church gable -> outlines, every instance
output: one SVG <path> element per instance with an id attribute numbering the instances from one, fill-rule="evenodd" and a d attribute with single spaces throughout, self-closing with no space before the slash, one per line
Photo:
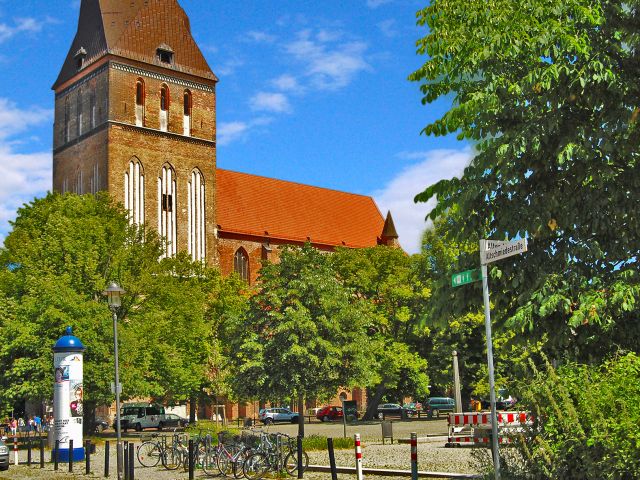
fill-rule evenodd
<path id="1" fill-rule="evenodd" d="M 77 32 L 59 75 L 53 87 L 55 89 L 89 66 L 108 54 L 161 67 L 215 81 L 218 80 L 210 68 L 191 34 L 188 17 L 176 0 L 82 0 Z M 171 62 L 162 62 L 167 58 L 160 58 L 159 49 L 170 53 Z"/>

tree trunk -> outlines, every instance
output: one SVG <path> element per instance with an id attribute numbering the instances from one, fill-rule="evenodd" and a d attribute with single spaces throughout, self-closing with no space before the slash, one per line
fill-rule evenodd
<path id="1" fill-rule="evenodd" d="M 379 404 L 381 399 L 385 392 L 385 385 L 384 381 L 376 385 L 373 395 L 367 395 L 367 408 L 363 420 L 371 420 L 377 417 L 377 408 Z"/>
<path id="2" fill-rule="evenodd" d="M 191 395 L 189 400 L 190 406 L 189 418 L 189 422 L 191 425 L 195 424 L 196 420 L 196 414 L 198 406 L 197 396 L 195 395 Z"/>
<path id="3" fill-rule="evenodd" d="M 301 393 L 298 397 L 298 435 L 304 438 L 305 434 L 304 421 L 304 397 Z"/>

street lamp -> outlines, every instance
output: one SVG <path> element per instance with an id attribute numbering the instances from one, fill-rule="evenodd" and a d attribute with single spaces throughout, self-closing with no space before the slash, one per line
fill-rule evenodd
<path id="1" fill-rule="evenodd" d="M 118 357 L 117 316 L 117 310 L 121 305 L 121 297 L 125 292 L 117 283 L 112 282 L 109 286 L 103 293 L 107 297 L 108 303 L 113 315 L 114 345 L 115 371 L 115 385 L 116 411 L 116 425 L 117 447 L 117 476 L 118 480 L 122 480 L 123 476 L 123 453 L 121 437 L 120 402 L 119 362 Z"/>

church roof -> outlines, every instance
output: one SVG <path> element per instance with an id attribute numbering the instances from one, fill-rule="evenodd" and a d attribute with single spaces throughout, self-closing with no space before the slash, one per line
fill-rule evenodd
<path id="1" fill-rule="evenodd" d="M 215 81 L 217 80 L 192 36 L 188 17 L 176 0 L 82 0 L 77 32 L 59 75 L 53 87 L 55 89 L 78 73 L 77 55 L 84 54 L 83 69 L 108 54 L 166 68 Z M 169 65 L 160 62 L 156 55 L 158 47 L 173 52 L 173 63 Z"/>
<path id="2" fill-rule="evenodd" d="M 295 242 L 304 242 L 308 240 L 315 244 L 335 246 L 364 247 L 376 246 L 385 222 L 374 201 L 371 197 L 226 170 L 217 169 L 216 201 L 218 229 L 221 236 L 227 233 L 256 236 Z"/>

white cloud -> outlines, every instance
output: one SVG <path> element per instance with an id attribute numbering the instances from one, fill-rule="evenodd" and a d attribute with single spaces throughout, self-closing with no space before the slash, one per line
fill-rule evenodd
<path id="1" fill-rule="evenodd" d="M 250 105 L 253 110 L 260 111 L 265 111 L 277 113 L 285 113 L 291 111 L 291 106 L 287 97 L 283 93 L 263 92 L 259 92 L 250 99 Z"/>
<path id="2" fill-rule="evenodd" d="M 395 0 L 367 0 L 366 5 L 370 8 L 374 9 L 379 7 L 380 6 L 385 4 L 390 3 Z"/>
<path id="3" fill-rule="evenodd" d="M 377 25 L 382 34 L 387 37 L 390 38 L 397 36 L 398 34 L 396 27 L 396 19 L 389 19 L 378 23 Z"/>
<path id="4" fill-rule="evenodd" d="M 360 72 L 371 68 L 365 60 L 364 55 L 368 45 L 361 41 L 353 41 L 340 44 L 331 44 L 323 34 L 313 38 L 309 29 L 299 33 L 296 40 L 285 46 L 286 52 L 304 65 L 304 74 L 317 89 L 334 90 L 347 86 L 356 76 Z"/>
<path id="5" fill-rule="evenodd" d="M 290 74 L 284 74 L 276 78 L 271 81 L 271 85 L 276 88 L 283 91 L 300 92 L 304 89 L 299 83 L 296 77 Z"/>
<path id="6" fill-rule="evenodd" d="M 246 122 L 239 121 L 231 122 L 223 122 L 218 125 L 217 134 L 217 146 L 224 146 L 236 141 L 241 140 L 248 134 L 251 129 L 258 127 L 265 126 L 272 122 L 272 117 L 258 117 Z"/>
<path id="7" fill-rule="evenodd" d="M 381 190 L 372 194 L 384 216 L 389 209 L 392 214 L 402 247 L 409 253 L 417 253 L 420 249 L 420 243 L 422 234 L 428 225 L 424 219 L 436 204 L 433 198 L 428 202 L 416 204 L 413 200 L 415 196 L 429 186 L 440 180 L 460 177 L 474 155 L 471 147 L 460 150 L 435 150 L 424 152 L 403 153 L 398 156 L 408 160 L 418 160 L 420 161 L 404 169 Z"/>
<path id="8" fill-rule="evenodd" d="M 276 41 L 277 37 L 274 35 L 269 34 L 265 32 L 259 31 L 249 31 L 246 35 L 246 39 L 258 43 L 272 43 Z"/>
<path id="9" fill-rule="evenodd" d="M 216 74 L 225 76 L 234 74 L 237 69 L 245 64 L 245 60 L 236 57 L 228 59 L 216 68 L 215 71 Z"/>
<path id="10" fill-rule="evenodd" d="M 9 228 L 9 222 L 15 218 L 17 209 L 37 196 L 41 196 L 52 187 L 52 156 L 51 152 L 20 153 L 15 150 L 16 145 L 22 145 L 26 142 L 22 139 L 15 140 L 14 136 L 26 131 L 31 127 L 51 120 L 52 111 L 36 108 L 21 110 L 12 102 L 4 98 L 0 98 L 0 242 L 3 242 Z"/>
<path id="11" fill-rule="evenodd" d="M 14 25 L 9 25 L 5 23 L 0 23 L 0 43 L 1 43 L 7 40 L 22 32 L 33 33 L 41 31 L 45 23 L 49 23 L 49 20 L 41 21 L 28 17 L 30 18 L 23 18 L 15 19 Z"/>

